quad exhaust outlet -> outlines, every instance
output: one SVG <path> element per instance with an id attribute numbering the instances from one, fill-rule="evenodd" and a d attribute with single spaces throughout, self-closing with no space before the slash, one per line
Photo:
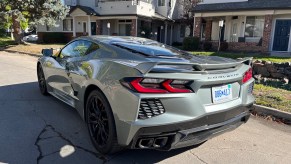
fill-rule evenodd
<path id="1" fill-rule="evenodd" d="M 155 138 L 148 138 L 140 139 L 138 143 L 138 148 L 146 149 L 149 148 L 161 148 L 165 146 L 166 146 L 168 139 L 168 137 L 159 137 Z"/>

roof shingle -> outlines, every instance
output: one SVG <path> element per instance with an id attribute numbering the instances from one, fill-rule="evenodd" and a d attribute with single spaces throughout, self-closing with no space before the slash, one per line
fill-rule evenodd
<path id="1" fill-rule="evenodd" d="M 78 8 L 85 12 L 87 15 L 99 15 L 95 10 L 89 7 L 85 6 L 78 5 L 76 6 L 71 6 L 70 10 L 70 14 L 71 13 L 76 9 Z"/>
<path id="2" fill-rule="evenodd" d="M 274 9 L 291 9 L 291 0 L 249 0 L 245 2 L 237 2 L 225 3 L 205 4 L 199 4 L 195 7 L 194 7 L 192 11 L 195 12 L 211 12 L 218 11 L 216 12 L 222 11 L 226 11 L 245 10 L 255 10 Z"/>

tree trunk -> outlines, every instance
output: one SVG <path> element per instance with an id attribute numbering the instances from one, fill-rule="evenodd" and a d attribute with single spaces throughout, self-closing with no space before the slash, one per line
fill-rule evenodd
<path id="1" fill-rule="evenodd" d="M 17 44 L 21 44 L 22 42 L 22 32 L 20 24 L 20 20 L 19 20 L 17 15 L 13 14 L 12 13 L 12 18 L 13 26 L 12 24 L 13 28 L 13 35 L 14 39 Z"/>

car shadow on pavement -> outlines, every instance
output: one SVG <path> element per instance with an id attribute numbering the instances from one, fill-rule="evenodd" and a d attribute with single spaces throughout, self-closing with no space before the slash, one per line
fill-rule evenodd
<path id="1" fill-rule="evenodd" d="M 114 155 L 104 156 L 96 152 L 90 141 L 86 125 L 76 110 L 57 99 L 52 96 L 44 96 L 40 94 L 37 82 L 26 83 L 0 86 L 0 148 L 0 162 L 15 163 L 36 163 L 50 163 L 54 162 L 59 163 L 102 163 L 106 162 L 113 163 L 155 163 L 185 152 L 194 147 L 180 149 L 169 151 L 141 150 L 125 150 Z"/>

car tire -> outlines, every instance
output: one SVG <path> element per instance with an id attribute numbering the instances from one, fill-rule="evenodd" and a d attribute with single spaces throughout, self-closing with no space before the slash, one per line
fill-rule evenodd
<path id="1" fill-rule="evenodd" d="M 122 147 L 118 144 L 115 123 L 112 111 L 109 103 L 104 95 L 100 91 L 96 90 L 93 90 L 89 95 L 86 102 L 86 120 L 91 140 L 94 146 L 97 150 L 98 151 L 103 154 L 112 154 L 122 150 Z"/>
<path id="2" fill-rule="evenodd" d="M 41 94 L 45 95 L 45 96 L 49 95 L 48 90 L 47 92 L 47 87 L 45 78 L 43 70 L 41 65 L 39 64 L 38 63 L 37 70 L 37 74 L 39 87 Z"/>

